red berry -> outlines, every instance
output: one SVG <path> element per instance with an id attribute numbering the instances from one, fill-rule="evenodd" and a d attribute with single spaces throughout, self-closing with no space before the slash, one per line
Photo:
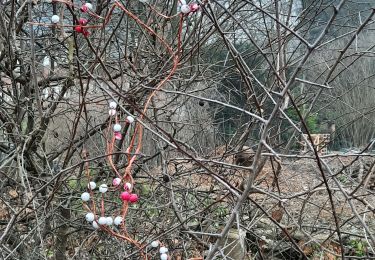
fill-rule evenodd
<path id="1" fill-rule="evenodd" d="M 136 194 L 131 194 L 129 200 L 131 203 L 136 203 L 138 200 L 138 195 Z"/>
<path id="2" fill-rule="evenodd" d="M 85 5 L 84 5 L 80 8 L 81 12 L 87 12 L 88 11 L 88 7 Z"/>
<path id="3" fill-rule="evenodd" d="M 79 24 L 85 26 L 88 22 L 88 20 L 84 18 L 80 18 L 79 20 Z"/>
<path id="4" fill-rule="evenodd" d="M 131 194 L 127 192 L 122 192 L 120 196 L 123 201 L 129 201 L 131 197 Z"/>
<path id="5" fill-rule="evenodd" d="M 83 28 L 80 26 L 75 26 L 74 29 L 77 33 L 82 33 L 83 32 Z"/>
<path id="6" fill-rule="evenodd" d="M 90 32 L 84 29 L 83 28 L 82 33 L 84 36 L 84 37 L 88 37 L 90 34 Z"/>

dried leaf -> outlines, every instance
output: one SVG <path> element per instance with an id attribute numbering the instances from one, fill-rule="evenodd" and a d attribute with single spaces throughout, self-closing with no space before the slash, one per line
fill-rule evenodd
<path id="1" fill-rule="evenodd" d="M 272 215 L 271 215 L 274 220 L 279 223 L 281 222 L 284 212 L 281 208 L 276 210 L 275 209 L 272 213 Z"/>
<path id="2" fill-rule="evenodd" d="M 12 189 L 10 190 L 9 190 L 8 194 L 14 199 L 18 197 L 18 192 L 16 190 Z"/>

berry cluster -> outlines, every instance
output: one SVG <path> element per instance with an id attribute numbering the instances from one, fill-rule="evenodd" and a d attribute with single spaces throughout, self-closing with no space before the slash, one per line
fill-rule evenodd
<path id="1" fill-rule="evenodd" d="M 113 125 L 114 135 L 116 140 L 120 140 L 122 139 L 122 135 L 120 131 L 121 131 L 122 128 L 120 124 L 117 123 Z M 111 116 L 115 116 L 116 114 L 117 103 L 113 101 L 109 103 L 109 115 Z M 125 121 L 126 123 L 131 124 L 134 122 L 134 118 L 131 116 L 127 116 Z"/>
<path id="2" fill-rule="evenodd" d="M 108 216 L 104 216 L 104 195 L 108 190 L 108 184 L 101 184 L 98 189 L 101 194 L 102 192 L 102 203 L 101 216 L 99 217 L 95 215 L 95 201 L 91 198 L 95 189 L 96 189 L 97 185 L 94 181 L 90 181 L 88 185 L 88 191 L 81 194 L 82 201 L 87 202 L 91 199 L 93 203 L 91 208 L 94 209 L 94 212 L 91 212 L 92 210 L 86 214 L 86 220 L 92 223 L 93 227 L 97 229 L 101 226 L 109 226 L 114 224 L 118 226 L 122 223 L 125 212 L 122 216 L 118 216 L 113 219 L 112 217 Z M 132 178 L 127 178 L 127 175 L 123 175 L 122 179 L 111 160 L 110 161 L 112 166 L 119 177 L 114 178 L 112 181 L 113 191 L 118 191 L 122 181 L 124 181 L 123 190 L 120 194 L 120 198 L 123 202 L 125 206 L 129 203 L 135 203 L 139 200 L 138 194 L 132 193 L 133 184 Z M 114 100 L 109 103 L 109 114 L 111 117 L 115 117 L 115 122 L 116 122 L 113 126 L 113 132 L 114 140 L 122 140 L 121 128 L 122 129 L 121 125 L 117 121 L 117 104 Z M 131 124 L 134 122 L 134 118 L 128 115 L 125 121 L 127 124 Z M 87 24 L 87 19 L 82 18 L 78 21 L 83 25 Z M 109 146 L 113 148 L 113 140 Z M 108 152 L 111 153 L 111 148 Z"/>
<path id="3" fill-rule="evenodd" d="M 133 193 L 131 193 L 132 186 L 131 183 L 127 182 L 124 185 L 124 191 L 120 195 L 121 200 L 125 202 L 127 202 L 136 203 L 138 200 L 138 195 Z M 119 186 L 121 183 L 121 179 L 119 178 L 115 178 L 114 180 L 113 178 L 112 184 L 115 186 Z"/>
<path id="4" fill-rule="evenodd" d="M 122 223 L 123 219 L 121 216 L 116 216 L 114 219 L 110 216 L 106 217 L 103 215 L 99 217 L 97 216 L 92 212 L 88 212 L 85 216 L 85 219 L 89 222 L 91 222 L 93 227 L 97 229 L 101 226 L 110 226 L 114 224 L 118 226 Z M 81 194 L 81 197 L 82 201 L 86 202 L 90 201 L 91 197 L 90 193 L 89 192 L 85 192 Z M 108 188 L 107 184 L 101 184 L 99 187 L 99 192 L 103 194 L 107 192 Z M 88 185 L 88 188 L 91 193 L 96 189 L 97 185 L 95 182 L 91 181 Z"/>
<path id="5" fill-rule="evenodd" d="M 160 255 L 160 259 L 163 260 L 167 260 L 168 258 L 168 248 L 163 246 L 161 246 L 159 250 Z M 159 242 L 157 241 L 153 241 L 151 244 L 151 245 L 153 248 L 157 248 L 159 246 Z"/>
<path id="6" fill-rule="evenodd" d="M 85 26 L 87 25 L 88 21 L 88 20 L 84 18 L 80 18 L 78 21 L 79 24 L 74 26 L 74 30 L 78 33 L 82 33 L 85 37 L 87 37 L 91 34 L 90 33 Z M 80 9 L 83 13 L 85 13 L 92 10 L 93 8 L 92 4 L 90 3 L 86 3 L 82 5 Z M 60 17 L 56 14 L 51 17 L 51 21 L 54 25 L 55 24 L 59 23 L 60 19 Z M 46 2 L 50 3 L 53 1 L 48 1 Z"/>
<path id="7" fill-rule="evenodd" d="M 81 18 L 78 20 L 79 24 L 78 26 L 77 24 L 74 28 L 74 30 L 78 33 L 82 33 L 85 37 L 89 36 L 90 32 L 85 28 L 86 24 L 87 26 L 88 20 L 84 18 Z"/>
<path id="8" fill-rule="evenodd" d="M 80 18 L 78 21 L 79 24 L 75 26 L 74 25 L 74 30 L 78 33 L 82 33 L 84 37 L 88 37 L 90 34 L 90 33 L 85 26 L 87 25 L 88 21 L 88 20 L 84 18 Z M 81 12 L 86 13 L 92 10 L 93 9 L 93 5 L 90 3 L 85 3 L 80 7 Z"/>
<path id="9" fill-rule="evenodd" d="M 180 0 L 180 9 L 183 14 L 188 14 L 197 12 L 199 10 L 199 6 L 198 3 L 194 2 L 187 4 L 185 0 Z"/>

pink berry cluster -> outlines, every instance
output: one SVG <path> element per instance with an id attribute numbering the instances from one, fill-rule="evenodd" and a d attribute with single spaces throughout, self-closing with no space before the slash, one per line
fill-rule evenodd
<path id="1" fill-rule="evenodd" d="M 121 200 L 125 202 L 136 203 L 138 200 L 138 195 L 134 193 L 131 193 L 132 187 L 131 183 L 127 182 L 124 185 L 124 191 L 120 195 Z M 114 178 L 112 184 L 115 186 L 120 186 L 121 182 L 121 179 L 119 178 Z"/>
<path id="2" fill-rule="evenodd" d="M 121 193 L 121 196 L 120 196 L 123 201 L 127 201 L 132 203 L 136 203 L 138 200 L 138 195 L 136 194 L 130 193 L 125 191 Z"/>

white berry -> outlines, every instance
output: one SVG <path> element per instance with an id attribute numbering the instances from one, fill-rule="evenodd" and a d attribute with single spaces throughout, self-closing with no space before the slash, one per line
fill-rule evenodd
<path id="1" fill-rule="evenodd" d="M 107 223 L 107 218 L 105 217 L 100 217 L 98 221 L 99 224 L 102 225 L 106 225 Z"/>
<path id="2" fill-rule="evenodd" d="M 85 6 L 90 10 L 94 9 L 93 8 L 93 5 L 90 3 L 85 3 Z"/>
<path id="3" fill-rule="evenodd" d="M 95 221 L 94 220 L 92 224 L 95 229 L 98 229 L 99 227 L 98 223 Z"/>
<path id="4" fill-rule="evenodd" d="M 120 225 L 121 224 L 123 220 L 122 217 L 118 216 L 114 219 L 114 224 L 116 225 Z"/>
<path id="5" fill-rule="evenodd" d="M 45 56 L 43 60 L 43 67 L 50 68 L 50 58 L 47 56 Z"/>
<path id="6" fill-rule="evenodd" d="M 88 192 L 84 192 L 83 194 L 82 192 L 81 199 L 84 201 L 89 201 L 90 199 L 90 194 Z"/>
<path id="7" fill-rule="evenodd" d="M 60 19 L 58 15 L 53 15 L 51 18 L 51 22 L 55 24 L 58 23 Z"/>
<path id="8" fill-rule="evenodd" d="M 112 225 L 113 223 L 113 218 L 111 217 L 107 217 L 106 222 L 107 225 Z"/>
<path id="9" fill-rule="evenodd" d="M 109 112 L 110 117 L 111 116 L 115 116 L 116 114 L 116 110 L 114 109 L 110 109 Z"/>
<path id="10" fill-rule="evenodd" d="M 131 116 L 127 116 L 126 121 L 130 124 L 132 124 L 134 122 L 134 118 Z"/>
<path id="11" fill-rule="evenodd" d="M 159 243 L 158 241 L 153 241 L 151 244 L 151 246 L 155 248 L 158 247 Z"/>
<path id="12" fill-rule="evenodd" d="M 109 104 L 109 108 L 112 109 L 116 109 L 117 107 L 117 103 L 115 101 L 111 101 Z"/>
<path id="13" fill-rule="evenodd" d="M 181 6 L 181 12 L 185 14 L 188 14 L 190 12 L 190 8 L 189 5 L 185 5 L 187 4 Z"/>
<path id="14" fill-rule="evenodd" d="M 121 130 L 121 125 L 120 124 L 116 124 L 113 126 L 113 130 L 116 132 L 122 131 Z"/>
<path id="15" fill-rule="evenodd" d="M 93 221 L 95 217 L 93 213 L 89 212 L 90 213 L 87 213 L 85 217 L 86 219 L 86 221 L 91 222 Z"/>
<path id="16" fill-rule="evenodd" d="M 96 183 L 95 182 L 91 182 L 88 184 L 88 188 L 91 190 L 94 190 L 96 187 Z"/>
<path id="17" fill-rule="evenodd" d="M 160 254 L 166 254 L 168 252 L 168 248 L 164 247 L 160 247 L 160 251 L 159 249 Z"/>
<path id="18" fill-rule="evenodd" d="M 109 187 L 105 184 L 101 184 L 99 188 L 99 192 L 103 193 L 107 192 L 108 188 Z"/>
<path id="19" fill-rule="evenodd" d="M 167 260 L 168 259 L 168 255 L 164 253 L 160 255 L 160 259 L 163 260 Z"/>

